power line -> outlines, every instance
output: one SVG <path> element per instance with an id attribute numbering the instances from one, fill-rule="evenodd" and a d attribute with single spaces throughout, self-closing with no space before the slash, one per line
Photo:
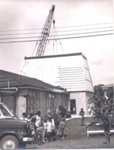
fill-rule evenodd
<path id="1" fill-rule="evenodd" d="M 58 28 L 70 28 L 68 27 L 72 28 L 77 27 L 90 26 L 102 25 L 111 24 L 113 25 L 113 22 L 108 22 L 110 23 L 106 22 L 108 23 L 101 23 L 97 24 L 99 23 L 93 24 L 89 24 L 81 25 L 83 24 L 79 25 L 69 26 L 57 27 Z"/>
<path id="2" fill-rule="evenodd" d="M 89 28 L 85 29 L 87 28 L 83 29 L 79 29 L 71 30 L 67 30 L 57 31 L 59 32 L 73 32 L 78 31 L 82 31 L 86 30 L 84 31 L 89 30 L 93 30 L 100 29 L 98 30 L 102 29 L 106 29 L 110 28 L 113 29 L 113 26 L 107 26 L 109 27 L 105 27 L 99 28 L 100 27 L 93 28 Z M 30 33 L 25 32 L 23 33 L 0 33 L 0 36 L 7 36 L 11 35 L 9 36 L 18 35 L 23 35 L 28 34 L 26 35 L 31 34 L 39 34 L 42 32 L 28 32 Z M 51 34 L 56 32 L 56 31 L 52 31 L 50 32 Z"/>
<path id="3" fill-rule="evenodd" d="M 71 28 L 78 27 L 91 26 L 97 26 L 95 25 L 99 26 L 97 25 L 103 25 L 112 24 L 113 26 L 113 22 L 106 22 L 108 23 L 104 22 L 106 23 L 101 23 L 91 24 L 87 24 L 83 25 L 83 24 L 71 26 L 55 27 L 60 29 L 61 28 Z M 18 29 L 4 30 L 0 30 L 0 32 L 13 32 L 11 31 L 15 32 L 19 32 L 31 30 L 40 30 L 41 32 L 42 28 L 31 28 L 29 29 Z"/>
<path id="4" fill-rule="evenodd" d="M 61 38 L 47 39 L 50 40 L 60 40 L 71 39 L 80 38 L 93 37 L 100 36 L 113 35 L 113 33 L 104 33 L 104 34 L 90 35 L 81 36 L 67 37 Z M 32 42 L 41 41 L 39 40 L 24 40 L 26 41 L 22 40 L 24 41 L 6 41 L 0 42 L 0 44 L 7 43 L 17 43 L 28 42 Z"/>
<path id="5" fill-rule="evenodd" d="M 64 36 L 70 36 L 74 35 L 87 34 L 91 34 L 95 33 L 98 34 L 96 33 L 107 32 L 113 32 L 113 30 L 103 30 L 105 31 L 100 31 L 90 32 L 76 33 L 64 34 L 60 34 L 54 35 L 56 38 L 56 36 L 61 36 L 59 37 Z M 4 38 L 0 38 L 0 40 L 4 40 L 17 39 L 28 39 L 29 38 L 30 39 L 35 38 L 39 39 L 37 38 L 40 38 L 40 36 L 34 36 L 32 37 L 16 37 Z M 49 37 L 53 37 L 54 36 L 53 35 L 49 35 L 51 36 Z"/>

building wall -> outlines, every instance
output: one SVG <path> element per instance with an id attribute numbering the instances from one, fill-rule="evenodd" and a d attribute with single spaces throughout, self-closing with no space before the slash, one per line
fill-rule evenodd
<path id="1" fill-rule="evenodd" d="M 63 106 L 67 108 L 68 110 L 69 97 L 69 95 L 60 94 L 56 94 L 55 97 L 55 110 L 58 111 L 59 107 L 59 106 Z"/>
<path id="2" fill-rule="evenodd" d="M 1 101 L 4 102 L 9 109 L 13 111 L 12 112 L 20 118 L 22 117 L 22 113 L 24 112 L 31 113 L 36 113 L 39 109 L 41 112 L 42 116 L 44 116 L 48 111 L 52 112 L 53 111 L 57 111 L 60 105 L 65 107 L 68 108 L 68 104 L 69 96 L 68 94 L 56 93 L 52 92 L 44 91 L 29 89 L 22 89 L 18 91 L 19 92 L 15 94 L 17 95 L 11 94 L 13 95 L 4 95 L 1 97 Z"/>
<path id="3" fill-rule="evenodd" d="M 30 94 L 27 98 L 27 113 L 29 108 L 29 112 L 38 112 L 36 111 L 40 110 L 42 115 L 43 116 L 47 114 L 47 112 L 58 111 L 59 106 L 61 105 L 67 108 L 68 108 L 68 104 L 69 96 L 68 94 L 55 93 L 44 91 L 37 91 L 36 94 L 36 99 L 35 97 L 33 101 L 33 97 L 30 97 Z M 34 110 L 33 108 L 34 106 Z"/>
<path id="4" fill-rule="evenodd" d="M 16 106 L 17 104 L 16 111 L 16 117 L 17 115 L 20 119 L 22 117 L 22 113 L 26 112 L 26 97 L 22 96 L 18 96 L 20 97 L 17 97 L 17 101 Z"/>
<path id="5" fill-rule="evenodd" d="M 16 101 L 16 117 L 17 115 L 20 119 L 22 117 L 22 113 L 26 112 L 27 101 L 26 101 L 28 93 L 28 89 L 20 89 L 17 94 L 15 101 Z"/>
<path id="6" fill-rule="evenodd" d="M 29 113 L 36 113 L 39 109 L 41 112 L 41 113 L 43 117 L 48 112 L 57 111 L 60 105 L 65 106 L 67 109 L 68 105 L 68 101 L 69 97 L 68 94 L 55 93 L 44 91 L 28 90 L 28 94 L 27 93 L 27 92 L 24 93 L 28 95 L 23 96 L 26 97 L 26 112 Z M 24 107 L 22 111 L 22 104 L 21 100 L 19 104 L 19 100 L 18 102 L 18 109 L 19 107 L 21 108 L 21 112 L 24 112 L 25 110 L 25 109 Z M 21 96 L 22 97 L 21 93 L 19 97 Z M 25 100 L 24 98 L 23 101 Z M 25 104 L 24 101 L 23 103 Z"/>
<path id="7" fill-rule="evenodd" d="M 48 112 L 57 111 L 58 111 L 60 105 L 65 107 L 68 108 L 68 102 L 69 98 L 68 95 L 58 93 L 44 92 L 46 93 L 40 92 L 40 110 L 43 116 L 44 115 Z"/>
<path id="8" fill-rule="evenodd" d="M 47 92 L 41 91 L 40 91 L 39 95 L 40 93 L 39 98 L 40 101 L 39 106 L 40 106 L 39 109 L 40 110 L 42 115 L 45 116 L 43 115 L 47 114 L 47 103 L 48 101 L 47 96 Z"/>
<path id="9" fill-rule="evenodd" d="M 87 113 L 87 108 L 86 104 L 87 106 L 86 99 L 86 93 L 84 92 L 74 92 L 70 93 L 70 99 L 75 99 L 76 101 L 76 115 L 79 115 L 80 109 L 83 108 L 85 112 L 86 115 Z"/>

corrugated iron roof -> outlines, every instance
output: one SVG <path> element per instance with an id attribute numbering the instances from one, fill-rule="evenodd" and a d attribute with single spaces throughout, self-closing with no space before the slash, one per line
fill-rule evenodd
<path id="1" fill-rule="evenodd" d="M 45 89 L 49 90 L 48 89 L 52 90 L 53 93 L 53 89 L 54 89 L 58 90 L 56 91 L 57 93 L 62 92 L 66 92 L 66 91 L 60 88 L 49 84 L 35 78 L 32 78 L 21 75 L 14 73 L 8 71 L 0 70 L 0 88 L 16 87 L 23 87 L 21 86 L 25 87 L 28 86 L 34 88 L 32 87 L 37 88 L 43 89 L 47 90 Z"/>

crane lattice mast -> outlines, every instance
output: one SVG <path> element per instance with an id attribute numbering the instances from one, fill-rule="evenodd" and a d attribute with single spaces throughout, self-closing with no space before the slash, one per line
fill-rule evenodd
<path id="1" fill-rule="evenodd" d="M 40 41 L 39 39 L 39 44 L 37 49 L 36 56 L 43 56 L 45 51 L 47 42 L 48 42 L 48 38 L 50 33 L 51 26 L 53 18 L 55 7 L 55 5 L 52 5 L 51 10 L 50 8 L 49 13 L 43 28 L 41 34 Z M 23 66 L 20 72 L 25 74 L 27 74 L 23 71 L 26 66 L 28 66 L 29 62 L 25 61 Z M 33 57 L 34 56 L 30 57 L 32 60 Z M 53 25 L 55 22 L 56 21 L 53 21 Z M 36 44 L 37 46 L 37 43 Z"/>
<path id="2" fill-rule="evenodd" d="M 41 33 L 41 36 L 39 44 L 37 49 L 36 56 L 43 56 L 45 51 L 46 46 L 48 39 L 51 27 L 53 16 L 55 8 L 55 5 L 52 5 L 52 7 L 49 12 L 48 16 L 45 23 Z"/>

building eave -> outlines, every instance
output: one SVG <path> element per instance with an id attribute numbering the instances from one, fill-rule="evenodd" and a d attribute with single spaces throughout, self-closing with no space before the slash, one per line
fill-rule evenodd
<path id="1" fill-rule="evenodd" d="M 86 60 L 87 58 L 81 53 L 83 52 L 78 52 L 80 53 L 70 53 L 66 54 L 52 55 L 41 56 L 29 57 L 25 57 L 25 59 L 40 59 L 49 58 L 62 57 L 66 57 L 71 56 L 82 55 Z"/>
<path id="2" fill-rule="evenodd" d="M 81 91 L 82 90 L 78 91 L 68 91 L 68 93 L 75 93 L 84 92 L 93 93 L 95 92 L 83 90 Z"/>
<path id="3" fill-rule="evenodd" d="M 57 93 L 70 94 L 66 91 L 56 89 L 46 88 L 40 88 L 32 86 L 21 86 L 17 88 L 20 89 L 31 89 L 43 91 L 48 92 Z"/>

